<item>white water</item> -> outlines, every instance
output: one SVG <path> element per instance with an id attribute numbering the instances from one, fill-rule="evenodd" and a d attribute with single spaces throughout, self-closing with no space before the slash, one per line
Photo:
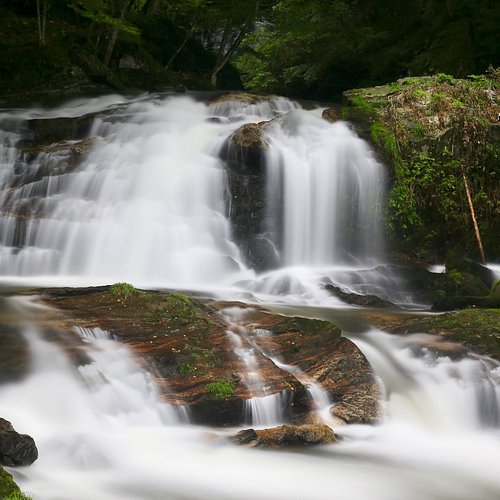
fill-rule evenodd
<path id="1" fill-rule="evenodd" d="M 303 110 L 297 110 L 288 114 L 274 124 L 269 132 L 270 146 L 267 158 L 269 175 L 268 188 L 268 200 L 282 199 L 282 222 L 281 262 L 287 266 L 307 265 L 318 266 L 374 262 L 381 252 L 380 229 L 382 203 L 385 185 L 383 168 L 375 159 L 367 144 L 352 133 L 345 123 L 339 122 L 332 125 L 310 113 Z M 275 210 L 280 208 L 269 201 L 269 209 Z"/>
<path id="2" fill-rule="evenodd" d="M 168 406 L 159 401 L 151 381 L 136 365 L 128 351 L 99 331 L 80 331 L 90 362 L 77 370 L 59 347 L 42 338 L 35 319 L 21 329 L 30 346 L 33 366 L 30 375 L 19 382 L 0 385 L 3 416 L 14 422 L 18 431 L 32 433 L 39 447 L 40 458 L 31 467 L 10 469 L 24 490 L 31 493 L 35 500 L 81 500 L 250 499 L 255 500 L 282 499 L 399 500 L 469 500 L 473 498 L 496 500 L 500 494 L 500 479 L 496 470 L 500 459 L 499 400 L 500 367 L 489 360 L 466 360 L 458 362 L 413 355 L 409 347 L 425 340 L 419 337 L 395 338 L 375 331 L 353 338 L 369 357 L 388 394 L 386 420 L 379 426 L 345 426 L 336 430 L 345 438 L 341 443 L 300 453 L 258 451 L 238 448 L 207 429 L 177 425 L 178 419 Z"/>
<path id="3" fill-rule="evenodd" d="M 0 182 L 3 188 L 0 221 L 0 273 L 28 283 L 88 284 L 127 280 L 142 286 L 179 287 L 213 291 L 231 297 L 248 291 L 259 299 L 297 304 L 340 305 L 320 285 L 331 282 L 357 292 L 408 302 L 397 276 L 375 266 L 381 250 L 378 204 L 383 192 L 383 176 L 369 149 L 343 123 L 330 125 L 285 99 L 252 107 L 236 104 L 207 106 L 188 97 L 126 99 L 114 97 L 48 111 L 33 110 L 1 113 L 0 122 L 12 130 L 0 134 Z M 41 457 L 31 467 L 12 470 L 21 486 L 37 500 L 295 499 L 382 500 L 497 500 L 500 496 L 499 367 L 489 359 L 468 359 L 458 362 L 413 354 L 412 347 L 426 340 L 416 336 L 397 340 L 378 331 L 352 337 L 370 360 L 387 393 L 386 418 L 379 426 L 345 426 L 336 430 L 345 439 L 335 445 L 307 451 L 274 453 L 236 448 L 211 430 L 180 424 L 185 417 L 160 401 L 155 386 L 128 350 L 99 330 L 77 330 L 89 362 L 77 368 L 60 347 L 48 341 L 36 318 L 19 328 L 31 348 L 31 373 L 22 381 L 0 384 L 0 415 L 12 421 L 18 431 L 34 435 Z M 279 230 L 277 244 L 284 268 L 256 276 L 242 260 L 225 216 L 224 170 L 217 152 L 229 135 L 243 123 L 268 119 L 291 111 L 287 117 L 277 119 L 268 135 L 271 142 L 268 210 Z M 85 163 L 76 171 L 16 189 L 17 127 L 26 118 L 75 116 L 104 109 L 107 113 L 96 121 L 90 134 L 100 137 Z M 236 332 L 241 356 L 248 358 L 248 373 L 256 372 L 251 411 L 253 422 L 280 423 L 280 396 L 266 395 L 265 384 L 251 358 L 259 339 Z M 26 220 L 26 243 L 18 247 L 18 222 L 9 214 L 34 201 L 44 217 Z M 320 411 L 330 405 L 320 386 L 311 381 L 311 395 Z M 32 170 L 58 158 L 41 156 L 32 165 Z M 280 366 L 299 379 L 296 367 Z"/>
<path id="4" fill-rule="evenodd" d="M 280 393 L 272 394 L 262 375 L 258 359 L 258 355 L 262 353 L 252 337 L 256 334 L 256 330 L 250 330 L 241 325 L 242 316 L 249 311 L 237 308 L 227 308 L 221 311 L 221 315 L 229 324 L 229 328 L 226 332 L 234 350 L 235 355 L 244 363 L 245 369 L 239 373 L 242 383 L 246 386 L 251 397 L 245 401 L 245 421 L 253 426 L 261 427 L 277 425 L 283 421 L 283 410 L 285 406 L 287 395 Z"/>
<path id="5" fill-rule="evenodd" d="M 10 111 L 0 114 L 0 276 L 46 284 L 101 284 L 124 280 L 143 287 L 165 287 L 217 291 L 225 297 L 248 291 L 264 300 L 284 301 L 331 305 L 341 303 L 323 290 L 323 282 L 333 282 L 351 291 L 377 293 L 396 302 L 409 302 L 399 278 L 392 277 L 389 285 L 383 271 L 373 267 L 381 258 L 380 207 L 384 191 L 384 173 L 368 146 L 343 123 L 330 124 L 320 118 L 317 111 L 305 111 L 292 101 L 280 98 L 253 105 L 234 102 L 207 105 L 186 96 L 123 98 L 114 96 L 92 100 L 87 106 L 81 100 L 53 110 Z M 269 224 L 276 229 L 276 245 L 284 268 L 261 276 L 248 269 L 232 237 L 226 211 L 224 165 L 218 155 L 228 137 L 243 124 L 276 118 L 267 132 L 269 142 L 267 207 Z M 42 153 L 28 165 L 13 145 L 20 136 L 9 130 L 17 130 L 26 118 L 72 117 L 101 111 L 88 134 L 95 139 L 90 154 L 77 170 L 36 180 L 38 172 L 50 165 L 56 173 L 65 160 L 56 153 Z M 289 283 L 289 292 L 283 292 L 283 284 Z"/>

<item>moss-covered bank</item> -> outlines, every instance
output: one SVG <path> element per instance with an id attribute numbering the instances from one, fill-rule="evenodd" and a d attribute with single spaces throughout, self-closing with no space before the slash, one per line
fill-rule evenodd
<path id="1" fill-rule="evenodd" d="M 384 86 L 346 91 L 344 95 L 343 117 L 352 120 L 366 137 L 373 142 L 380 156 L 390 168 L 391 182 L 388 206 L 388 231 L 396 248 L 406 251 L 411 250 L 425 258 L 444 259 L 450 251 L 472 257 L 478 257 L 477 245 L 465 190 L 464 173 L 470 189 L 487 257 L 493 259 L 500 257 L 500 148 L 500 107 L 497 102 L 500 91 L 500 70 L 491 69 L 484 75 L 472 75 L 467 79 L 458 80 L 446 74 L 416 78 L 405 78 Z"/>

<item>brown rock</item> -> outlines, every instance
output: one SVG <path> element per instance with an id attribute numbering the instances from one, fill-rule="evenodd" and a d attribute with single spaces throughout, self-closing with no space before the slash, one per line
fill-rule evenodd
<path id="1" fill-rule="evenodd" d="M 260 447 L 271 448 L 301 446 L 321 445 L 334 443 L 336 440 L 333 430 L 329 427 L 323 424 L 307 424 L 299 426 L 289 425 L 284 425 L 273 428 L 260 430 L 248 429 L 239 432 L 231 438 L 232 442 L 236 444 L 251 447 Z"/>
<path id="2" fill-rule="evenodd" d="M 208 102 L 210 104 L 215 104 L 234 101 L 239 102 L 245 103 L 249 105 L 253 105 L 258 104 L 263 102 L 267 102 L 273 99 L 273 96 L 265 96 L 257 95 L 249 93 L 241 92 L 233 92 L 216 97 Z"/>
<path id="3" fill-rule="evenodd" d="M 323 110 L 322 114 L 322 118 L 328 122 L 333 123 L 339 120 L 338 115 L 335 109 L 331 108 L 327 108 Z"/>
<path id="4" fill-rule="evenodd" d="M 263 122 L 246 124 L 239 128 L 233 135 L 231 139 L 232 143 L 235 145 L 245 149 L 256 148 L 263 150 L 267 149 L 269 145 L 265 137 L 265 129 L 268 123 L 267 121 L 263 121 Z"/>

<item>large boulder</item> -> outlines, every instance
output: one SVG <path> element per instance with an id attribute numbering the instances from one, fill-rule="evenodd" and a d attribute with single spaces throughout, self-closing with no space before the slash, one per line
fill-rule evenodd
<path id="1" fill-rule="evenodd" d="M 231 329 L 240 332 L 241 343 L 254 353 L 260 377 L 265 381 L 265 395 L 280 394 L 285 420 L 296 423 L 306 423 L 316 410 L 308 387 L 312 382 L 320 383 L 334 405 L 332 413 L 346 422 L 359 423 L 375 423 L 380 415 L 380 391 L 367 360 L 353 342 L 342 337 L 339 329 L 329 322 L 281 316 L 258 307 L 232 302 L 210 302 L 206 304 L 182 294 L 136 290 L 123 284 L 110 287 L 98 287 L 86 289 L 55 289 L 28 293 L 42 293 L 41 300 L 63 312 L 54 314 L 54 323 L 68 331 L 67 339 L 74 335 L 74 324 L 87 328 L 98 327 L 108 331 L 133 349 L 146 370 L 151 373 L 165 401 L 189 407 L 193 422 L 212 425 L 237 425 L 244 421 L 245 402 L 255 395 L 244 381 L 249 377 L 244 357 L 237 355 L 227 331 Z M 76 358 L 82 350 L 71 344 L 65 348 Z M 227 314 L 228 310 L 237 315 L 236 324 Z M 291 366 L 284 369 L 282 363 Z"/>
<path id="2" fill-rule="evenodd" d="M 30 436 L 16 432 L 10 422 L 0 417 L 0 464 L 7 466 L 24 466 L 32 464 L 38 457 L 38 451 L 34 439 Z"/>
<path id="3" fill-rule="evenodd" d="M 289 425 L 284 425 L 274 428 L 257 430 L 251 429 L 242 430 L 231 438 L 232 442 L 238 445 L 250 447 L 259 447 L 270 448 L 289 447 L 319 445 L 331 444 L 336 441 L 335 435 L 332 429 L 326 425 L 322 424 L 306 424 L 301 426 Z"/>

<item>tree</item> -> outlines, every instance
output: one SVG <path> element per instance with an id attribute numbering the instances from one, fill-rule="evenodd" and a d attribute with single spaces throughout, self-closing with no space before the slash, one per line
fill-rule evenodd
<path id="1" fill-rule="evenodd" d="M 44 46 L 46 42 L 46 30 L 47 16 L 47 12 L 49 5 L 49 0 L 36 0 L 37 14 L 38 33 L 39 37 L 39 42 L 40 46 Z"/>
<path id="2" fill-rule="evenodd" d="M 141 11 L 145 6 L 145 0 L 74 0 L 69 5 L 77 14 L 91 21 L 90 29 L 94 25 L 98 25 L 105 32 L 106 38 L 106 43 L 103 52 L 102 60 L 105 66 L 109 66 L 114 48 L 120 31 L 136 36 L 140 35 L 139 29 L 132 23 L 127 20 L 127 14 L 132 10 Z M 96 45 L 100 42 L 101 33 L 98 34 Z"/>

